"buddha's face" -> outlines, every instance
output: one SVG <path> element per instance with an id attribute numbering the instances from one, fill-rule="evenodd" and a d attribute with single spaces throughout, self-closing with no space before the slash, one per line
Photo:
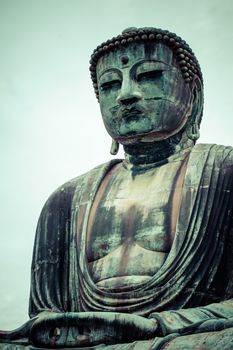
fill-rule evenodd
<path id="1" fill-rule="evenodd" d="M 100 106 L 103 119 L 106 129 L 112 138 L 123 144 L 139 142 L 157 141 L 165 139 L 175 134 L 181 130 L 187 121 L 192 108 L 192 92 L 189 85 L 185 83 L 178 65 L 171 49 L 163 44 L 156 44 L 133 44 L 130 46 L 108 54 L 100 58 L 97 65 L 97 74 Z"/>

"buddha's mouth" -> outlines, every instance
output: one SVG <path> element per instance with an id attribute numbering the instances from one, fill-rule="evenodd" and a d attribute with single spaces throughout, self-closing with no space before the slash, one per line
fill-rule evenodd
<path id="1" fill-rule="evenodd" d="M 123 119 L 130 120 L 140 118 L 144 116 L 144 114 L 142 110 L 132 107 L 128 108 L 120 109 L 119 114 L 120 118 Z"/>

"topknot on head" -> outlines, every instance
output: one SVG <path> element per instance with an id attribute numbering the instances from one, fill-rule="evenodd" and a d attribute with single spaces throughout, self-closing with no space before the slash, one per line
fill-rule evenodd
<path id="1" fill-rule="evenodd" d="M 129 27 L 125 29 L 122 31 L 122 35 L 123 34 L 130 32 L 136 32 L 137 31 L 137 27 Z"/>
<path id="2" fill-rule="evenodd" d="M 118 35 L 118 36 L 104 42 L 95 49 L 91 57 L 90 63 L 90 67 L 91 77 L 97 98 L 99 98 L 99 94 L 97 80 L 96 68 L 99 58 L 113 51 L 117 51 L 120 47 L 126 47 L 133 43 L 144 43 L 149 42 L 162 43 L 166 45 L 172 49 L 176 57 L 181 70 L 182 75 L 186 83 L 191 83 L 195 76 L 198 76 L 203 85 L 203 80 L 201 71 L 200 66 L 196 57 L 191 49 L 187 43 L 174 33 L 164 30 L 158 28 L 150 27 L 137 28 L 135 27 L 129 27 L 122 31 L 122 34 Z"/>

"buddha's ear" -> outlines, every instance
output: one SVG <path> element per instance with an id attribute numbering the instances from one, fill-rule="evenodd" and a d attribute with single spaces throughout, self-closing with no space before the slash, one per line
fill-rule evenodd
<path id="1" fill-rule="evenodd" d="M 189 138 L 195 142 L 200 137 L 200 133 L 199 130 L 203 112 L 203 105 L 204 101 L 203 96 L 203 85 L 198 76 L 196 76 L 193 81 L 191 87 L 193 96 L 191 113 L 188 119 L 187 124 L 186 132 L 188 137 Z"/>
<path id="2" fill-rule="evenodd" d="M 110 150 L 110 154 L 115 155 L 118 153 L 119 148 L 119 144 L 116 140 L 112 139 L 111 149 Z"/>

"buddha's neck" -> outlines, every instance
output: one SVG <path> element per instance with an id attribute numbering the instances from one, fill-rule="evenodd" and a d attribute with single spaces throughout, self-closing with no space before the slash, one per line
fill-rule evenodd
<path id="1" fill-rule="evenodd" d="M 155 142 L 141 143 L 130 145 L 124 145 L 125 156 L 124 165 L 126 168 L 131 170 L 135 173 L 139 172 L 143 172 L 147 170 L 161 165 L 169 162 L 180 157 L 187 152 L 193 147 L 194 143 L 182 134 L 178 134 L 168 139 L 160 141 Z"/>

